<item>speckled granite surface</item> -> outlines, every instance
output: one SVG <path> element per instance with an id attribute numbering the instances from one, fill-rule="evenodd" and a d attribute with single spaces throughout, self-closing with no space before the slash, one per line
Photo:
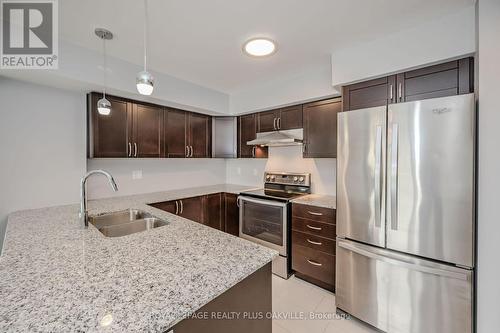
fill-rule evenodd
<path id="1" fill-rule="evenodd" d="M 3 253 L 0 260 L 0 332 L 163 332 L 272 260 L 277 252 L 247 241 L 148 206 L 147 203 L 218 192 L 237 192 L 250 188 L 241 186 L 221 185 L 178 191 L 164 192 L 93 201 L 88 202 L 91 214 L 134 208 L 145 210 L 169 222 L 167 226 L 118 238 L 105 238 L 92 225 L 87 230 L 79 228 L 78 205 L 72 205 L 17 212 L 9 216 Z M 105 315 L 112 315 L 112 324 L 104 328 L 99 324 Z"/>
<path id="2" fill-rule="evenodd" d="M 328 195 L 311 194 L 309 195 L 303 196 L 292 200 L 292 202 L 314 206 L 328 208 L 332 209 L 336 209 L 336 198 L 337 197 Z"/>

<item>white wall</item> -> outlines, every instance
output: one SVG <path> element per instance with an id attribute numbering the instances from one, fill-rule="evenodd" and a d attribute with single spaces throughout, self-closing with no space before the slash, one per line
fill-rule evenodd
<path id="1" fill-rule="evenodd" d="M 227 160 L 227 182 L 231 183 L 254 186 L 263 186 L 263 175 L 264 171 L 311 172 L 312 189 L 312 193 L 336 195 L 336 160 L 332 158 L 310 159 L 306 159 L 302 158 L 302 146 L 290 146 L 288 147 L 270 147 L 269 155 L 269 159 L 239 159 Z"/>
<path id="2" fill-rule="evenodd" d="M 500 263 L 499 259 L 500 249 L 500 219 L 499 215 L 500 191 L 500 152 L 498 146 L 500 139 L 500 105 L 499 101 L 500 91 L 500 0 L 479 0 L 478 22 L 479 52 L 479 159 L 478 210 L 478 304 L 477 315 L 478 323 L 478 333 L 498 332 L 500 325 L 500 309 L 499 305 L 500 295 Z"/>
<path id="3" fill-rule="evenodd" d="M 41 86 L 0 77 L 0 152 L 0 163 L 1 167 L 0 180 L 0 247 L 2 243 L 7 214 L 17 210 L 78 202 L 79 194 L 79 181 L 85 171 L 85 98 L 82 94 Z"/>
<path id="4" fill-rule="evenodd" d="M 436 20 L 430 21 L 413 28 L 393 33 L 384 37 L 342 49 L 332 53 L 332 85 L 336 87 L 355 82 L 386 75 L 401 71 L 468 55 L 475 52 L 475 9 L 472 5 L 459 11 Z"/>
<path id="5" fill-rule="evenodd" d="M 91 199 L 115 196 L 119 196 L 184 188 L 218 184 L 222 184 L 226 182 L 226 163 L 224 159 L 92 159 L 87 162 L 88 170 L 97 169 L 103 169 L 110 172 L 115 179 L 119 188 L 119 192 L 113 192 L 105 178 L 95 177 L 88 180 L 88 194 Z M 133 179 L 132 173 L 139 170 L 142 171 L 142 179 Z"/>
<path id="6" fill-rule="evenodd" d="M 295 104 L 339 95 L 341 94 L 331 86 L 331 69 L 329 57 L 325 57 L 324 62 L 316 66 L 301 68 L 294 72 L 267 82 L 260 82 L 252 86 L 248 86 L 241 90 L 232 92 L 230 99 L 230 110 L 232 114 L 237 114 L 256 111 Z"/>

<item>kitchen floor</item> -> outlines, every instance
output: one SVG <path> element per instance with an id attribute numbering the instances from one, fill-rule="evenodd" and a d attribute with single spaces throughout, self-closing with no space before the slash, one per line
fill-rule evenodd
<path id="1" fill-rule="evenodd" d="M 272 276 L 273 287 L 273 310 L 275 317 L 282 316 L 281 318 L 273 320 L 273 333 L 366 333 L 377 332 L 376 330 L 353 318 L 345 319 L 335 316 L 335 295 L 325 290 L 293 276 L 286 280 L 274 275 Z M 316 315 L 325 315 L 326 319 L 316 319 L 311 317 L 310 313 Z M 283 315 L 294 316 L 295 319 L 284 318 Z"/>

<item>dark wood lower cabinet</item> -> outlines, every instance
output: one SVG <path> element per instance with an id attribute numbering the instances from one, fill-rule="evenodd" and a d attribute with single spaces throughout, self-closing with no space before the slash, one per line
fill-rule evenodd
<path id="1" fill-rule="evenodd" d="M 216 229 L 226 232 L 235 236 L 239 236 L 239 209 L 237 203 L 237 195 L 229 193 L 216 193 L 207 195 L 155 203 L 150 204 L 150 206 L 175 214 L 196 222 L 201 223 Z"/>
<path id="2" fill-rule="evenodd" d="M 183 320 L 173 327 L 173 333 L 215 332 L 220 333 L 232 333 L 236 332 L 241 333 L 272 333 L 272 319 L 269 315 L 272 310 L 272 281 L 271 262 L 252 274 L 195 312 L 194 316 Z M 239 318 L 220 319 L 220 315 L 227 315 L 235 313 L 240 314 Z M 254 317 L 262 314 L 263 318 L 257 318 Z"/>
<path id="3" fill-rule="evenodd" d="M 237 202 L 237 195 L 229 193 L 224 193 L 224 231 L 235 236 L 239 236 L 239 208 Z"/>
<path id="4" fill-rule="evenodd" d="M 335 287 L 335 264 L 336 244 L 335 240 L 336 234 L 335 210 L 307 205 L 292 204 L 292 233 L 291 237 L 292 245 L 292 268 L 295 272 L 296 276 L 326 289 L 334 291 Z"/>

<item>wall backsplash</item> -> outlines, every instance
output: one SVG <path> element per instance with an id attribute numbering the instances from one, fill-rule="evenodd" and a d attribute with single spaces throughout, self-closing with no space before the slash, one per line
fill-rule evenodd
<path id="1" fill-rule="evenodd" d="M 263 184 L 263 171 L 310 172 L 312 179 L 312 193 L 336 195 L 336 159 L 331 158 L 313 159 L 306 159 L 302 158 L 302 146 L 288 146 L 286 147 L 270 147 L 269 155 L 269 159 L 237 159 L 227 160 L 227 182 L 236 184 L 262 186 Z"/>
<path id="2" fill-rule="evenodd" d="M 97 177 L 90 178 L 88 181 L 88 189 L 89 197 L 93 199 L 114 196 L 119 196 L 177 189 L 226 183 L 226 162 L 222 159 L 110 159 L 88 159 L 87 164 L 87 170 L 99 169 L 103 169 L 110 172 L 115 179 L 119 188 L 119 192 L 113 192 L 105 178 Z M 140 171 L 142 172 L 142 179 L 133 179 L 132 175 L 134 171 Z"/>

